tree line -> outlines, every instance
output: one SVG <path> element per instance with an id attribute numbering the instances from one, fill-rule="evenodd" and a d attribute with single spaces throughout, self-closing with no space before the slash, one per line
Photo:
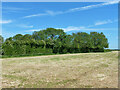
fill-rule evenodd
<path id="1" fill-rule="evenodd" d="M 101 32 L 102 33 L 94 32 L 90 32 L 90 34 L 83 32 L 74 33 L 70 34 L 65 33 L 64 30 L 60 29 L 50 28 L 46 28 L 48 29 L 33 32 L 32 35 L 28 34 L 22 35 L 23 34 L 18 34 L 12 37 L 7 38 L 4 42 L 2 35 L 1 37 L 0 35 L 1 46 L 0 47 L 2 47 L 1 52 L 2 55 L 12 56 L 15 55 L 24 55 L 45 54 L 49 54 L 56 53 L 54 54 L 60 53 L 58 54 L 71 53 L 78 53 L 95 52 L 104 52 L 105 48 L 108 48 L 108 41 L 104 34 Z"/>

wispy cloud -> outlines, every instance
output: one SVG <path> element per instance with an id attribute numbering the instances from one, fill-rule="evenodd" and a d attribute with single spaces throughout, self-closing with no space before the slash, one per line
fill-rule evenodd
<path id="1" fill-rule="evenodd" d="M 94 5 L 90 5 L 82 7 L 74 8 L 70 9 L 67 11 L 65 12 L 72 12 L 77 11 L 86 10 L 99 7 L 108 5 L 117 4 L 119 2 L 116 0 L 112 1 L 99 4 Z"/>
<path id="2" fill-rule="evenodd" d="M 80 27 L 73 26 L 69 26 L 65 28 L 60 28 L 62 29 L 66 32 L 73 31 L 73 30 L 77 31 L 81 31 L 79 30 L 84 31 L 94 31 L 107 30 L 117 30 L 117 28 L 92 28 L 80 26 Z"/>
<path id="3" fill-rule="evenodd" d="M 117 19 L 113 20 L 107 19 L 109 20 L 97 21 L 92 25 L 87 26 L 90 27 L 92 27 L 100 25 L 108 24 L 116 22 L 118 22 L 118 20 Z"/>
<path id="4" fill-rule="evenodd" d="M 83 26 L 77 26 L 79 27 L 75 26 L 69 26 L 65 28 L 55 28 L 58 29 L 62 29 L 66 32 L 73 31 L 95 31 L 108 30 L 119 30 L 116 28 L 91 28 Z M 43 30 L 44 29 L 33 29 L 29 30 L 24 31 L 26 32 L 31 32 Z"/>
<path id="5" fill-rule="evenodd" d="M 22 18 L 27 18 L 39 16 L 44 16 L 49 14 L 42 13 L 44 14 L 40 13 L 42 14 L 37 14 L 29 15 Z"/>
<path id="6" fill-rule="evenodd" d="M 12 20 L 2 20 L 1 22 L 0 20 L 0 24 L 7 24 L 12 22 Z"/>
<path id="7" fill-rule="evenodd" d="M 22 18 L 27 18 L 39 16 L 45 16 L 49 15 L 52 16 L 60 14 L 61 14 L 65 13 L 61 11 L 56 12 L 48 10 L 44 13 L 37 14 L 29 15 Z"/>
<path id="8" fill-rule="evenodd" d="M 69 26 L 65 28 L 60 28 L 62 29 L 66 32 L 76 30 L 80 30 L 87 29 L 83 26 L 77 27 L 73 26 Z"/>
<path id="9" fill-rule="evenodd" d="M 118 2 L 119 1 L 115 0 L 114 1 L 102 3 L 94 5 L 90 5 L 82 7 L 80 7 L 69 9 L 65 11 L 59 11 L 55 12 L 57 11 L 53 11 L 47 10 L 49 11 L 45 11 L 45 13 L 34 14 L 32 15 L 25 16 L 22 18 L 27 18 L 41 16 L 47 16 L 48 15 L 52 16 L 62 14 L 74 12 L 79 11 L 86 10 L 90 9 L 104 6 L 108 5 L 117 4 Z"/>
<path id="10" fill-rule="evenodd" d="M 23 28 L 33 28 L 35 26 L 31 25 L 21 24 L 17 25 L 16 26 Z"/>
<path id="11" fill-rule="evenodd" d="M 26 32 L 30 32 L 39 31 L 42 29 L 33 29 L 29 30 L 24 31 Z"/>
<path id="12" fill-rule="evenodd" d="M 119 30 L 116 28 L 92 28 L 99 25 L 101 25 L 108 24 L 116 22 L 118 22 L 118 20 L 116 19 L 112 20 L 108 19 L 109 20 L 98 21 L 93 24 L 94 25 L 82 26 L 77 27 L 73 26 L 69 26 L 65 28 L 60 28 L 66 31 L 67 33 L 67 31 L 78 30 L 95 30 L 93 31 L 100 30 Z"/>
<path id="13" fill-rule="evenodd" d="M 27 10 L 25 8 L 21 8 L 13 7 L 2 7 L 2 9 L 7 10 Z"/>
<path id="14" fill-rule="evenodd" d="M 107 30 L 118 30 L 118 28 L 94 28 L 94 26 L 102 25 L 116 22 L 119 21 L 117 19 L 113 20 L 107 19 L 109 20 L 99 21 L 95 22 L 93 25 L 83 26 L 69 26 L 65 28 L 55 28 L 58 29 L 62 29 L 66 32 L 73 31 L 73 30 L 78 31 L 82 30 L 83 32 L 83 30 L 87 31 L 85 30 L 90 31 L 94 31 Z M 44 30 L 42 29 L 33 29 L 29 30 L 24 31 L 26 32 L 30 32 Z"/>
<path id="15" fill-rule="evenodd" d="M 108 20 L 104 21 L 99 21 L 95 23 L 96 27 L 98 25 L 109 24 L 107 23 L 112 23 L 112 21 L 111 20 Z"/>
<path id="16" fill-rule="evenodd" d="M 20 11 L 24 12 L 22 11 L 27 10 L 29 9 L 23 8 L 12 7 L 8 7 L 4 6 L 2 8 L 3 12 L 9 13 L 8 12 L 10 13 L 17 12 L 21 13 L 20 12 Z"/>

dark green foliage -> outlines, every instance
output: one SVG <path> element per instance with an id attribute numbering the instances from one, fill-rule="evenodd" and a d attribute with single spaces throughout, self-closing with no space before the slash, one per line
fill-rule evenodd
<path id="1" fill-rule="evenodd" d="M 6 39 L 4 43 L 3 40 L 2 36 L 0 36 L 0 38 L 2 46 L 3 51 L 2 52 L 3 55 L 14 56 L 32 55 L 49 54 L 56 53 L 54 54 L 58 53 L 62 54 L 63 53 L 76 53 L 97 52 L 102 52 L 106 51 L 103 49 L 108 48 L 108 41 L 104 34 L 103 33 L 91 32 L 90 34 L 83 32 L 73 33 L 72 35 L 68 35 L 61 29 L 48 28 L 45 30 L 41 30 L 37 32 L 34 32 L 32 35 L 28 34 L 23 35 L 19 34 L 16 35 L 12 37 Z"/>
<path id="2" fill-rule="evenodd" d="M 14 36 L 13 39 L 14 40 L 21 40 L 23 36 L 24 35 L 18 34 Z"/>
<path id="3" fill-rule="evenodd" d="M 109 52 L 113 50 L 110 49 L 104 49 L 104 52 Z"/>
<path id="4" fill-rule="evenodd" d="M 99 52 L 99 51 L 103 52 L 104 50 L 104 48 L 108 48 L 108 41 L 104 34 L 103 33 L 91 32 L 90 34 L 92 45 L 91 51 L 92 50 L 94 52 Z"/>
<path id="5" fill-rule="evenodd" d="M 0 34 L 0 55 L 2 55 L 2 45 L 4 40 L 2 36 Z"/>

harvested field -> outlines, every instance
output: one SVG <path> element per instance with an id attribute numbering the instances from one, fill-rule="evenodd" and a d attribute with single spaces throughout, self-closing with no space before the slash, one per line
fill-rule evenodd
<path id="1" fill-rule="evenodd" d="M 2 83 L 2 87 L 5 88 L 51 88 L 118 88 L 118 52 L 116 51 L 111 51 L 113 52 L 99 53 L 87 53 L 69 54 L 55 55 L 41 56 L 29 57 L 9 58 L 2 59 L 2 76 L 3 78 Z"/>

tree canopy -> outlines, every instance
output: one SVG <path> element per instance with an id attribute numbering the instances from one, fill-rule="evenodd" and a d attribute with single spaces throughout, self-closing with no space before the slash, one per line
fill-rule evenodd
<path id="1" fill-rule="evenodd" d="M 71 53 L 94 52 L 104 52 L 104 49 L 107 48 L 108 48 L 108 41 L 104 34 L 102 32 L 100 33 L 96 32 L 92 32 L 89 34 L 85 32 L 72 33 L 71 35 L 64 32 L 64 30 L 60 29 L 50 28 L 46 28 L 48 29 L 33 32 L 33 34 L 32 35 L 28 34 L 22 35 L 23 34 L 18 34 L 12 37 L 8 38 L 4 41 L 2 36 L 0 36 L 0 40 L 2 45 L 2 54 L 5 55 L 11 56 L 14 55 L 28 55 L 39 54 L 44 53 L 42 54 L 49 53 Z"/>

